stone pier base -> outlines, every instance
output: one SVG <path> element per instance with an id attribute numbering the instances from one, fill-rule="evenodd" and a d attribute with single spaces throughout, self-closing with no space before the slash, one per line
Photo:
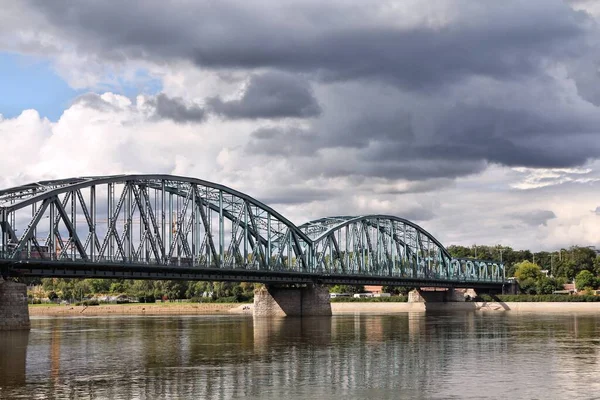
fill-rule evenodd
<path id="1" fill-rule="evenodd" d="M 477 296 L 476 292 L 472 289 L 451 289 L 430 291 L 426 290 L 413 290 L 409 292 L 408 301 L 410 303 L 431 303 L 454 302 L 464 302 L 473 299 Z"/>
<path id="2" fill-rule="evenodd" d="M 296 288 L 280 287 L 267 285 L 266 287 L 259 289 L 255 291 L 253 313 L 255 317 L 292 316 L 332 316 L 329 292 L 327 288 L 310 285 L 306 287 Z"/>
<path id="3" fill-rule="evenodd" d="M 26 285 L 9 281 L 4 281 L 0 279 L 0 331 L 7 330 L 11 330 L 30 329 L 30 323 L 27 298 Z"/>

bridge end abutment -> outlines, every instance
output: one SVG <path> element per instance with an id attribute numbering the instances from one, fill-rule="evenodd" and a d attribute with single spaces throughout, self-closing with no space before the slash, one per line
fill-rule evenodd
<path id="1" fill-rule="evenodd" d="M 17 330 L 25 330 L 30 329 L 30 323 L 27 296 L 27 288 L 25 284 L 0 279 L 0 331 Z"/>
<path id="2" fill-rule="evenodd" d="M 329 291 L 326 287 L 315 285 L 309 285 L 305 287 L 286 287 L 271 285 L 268 285 L 255 291 L 253 313 L 254 317 L 285 317 L 332 316 Z"/>

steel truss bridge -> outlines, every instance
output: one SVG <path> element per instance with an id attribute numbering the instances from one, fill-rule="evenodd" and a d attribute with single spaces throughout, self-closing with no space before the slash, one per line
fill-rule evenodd
<path id="1" fill-rule="evenodd" d="M 372 284 L 418 286 L 496 288 L 505 282 L 503 264 L 491 261 L 454 259 L 439 241 L 415 223 L 399 217 L 383 215 L 343 216 L 318 219 L 297 226 L 268 206 L 247 195 L 224 186 L 198 179 L 166 175 L 121 175 L 117 176 L 85 177 L 38 182 L 0 191 L 0 270 L 4 276 L 152 279 L 225 280 L 278 283 Z"/>

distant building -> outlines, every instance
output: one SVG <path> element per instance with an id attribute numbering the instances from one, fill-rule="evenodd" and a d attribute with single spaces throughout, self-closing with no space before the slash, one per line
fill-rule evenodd
<path id="1" fill-rule="evenodd" d="M 365 291 L 369 293 L 376 294 L 382 293 L 382 287 L 384 286 L 366 285 L 368 286 L 364 286 Z"/>

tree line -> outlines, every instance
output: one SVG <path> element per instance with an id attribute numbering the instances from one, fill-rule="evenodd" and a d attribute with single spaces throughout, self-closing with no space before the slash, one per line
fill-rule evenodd
<path id="1" fill-rule="evenodd" d="M 253 299 L 255 284 L 244 282 L 218 282 L 166 280 L 86 279 L 44 278 L 29 284 L 38 284 L 40 289 L 30 292 L 31 300 L 47 298 L 53 300 L 79 301 L 92 298 L 107 297 L 115 298 L 119 297 L 126 301 L 133 300 L 146 303 L 164 300 L 181 300 L 185 299 L 206 302 L 214 301 L 231 302 L 241 302 Z"/>
<path id="2" fill-rule="evenodd" d="M 578 290 L 593 289 L 597 288 L 600 283 L 600 257 L 593 248 L 574 246 L 569 248 L 551 252 L 532 252 L 528 250 L 514 250 L 510 247 L 504 246 L 451 246 L 447 249 L 453 257 L 462 258 L 474 258 L 486 260 L 502 261 L 505 265 L 506 277 L 516 277 L 522 292 L 529 294 L 550 294 L 557 290 L 563 289 L 563 285 L 574 281 Z"/>

